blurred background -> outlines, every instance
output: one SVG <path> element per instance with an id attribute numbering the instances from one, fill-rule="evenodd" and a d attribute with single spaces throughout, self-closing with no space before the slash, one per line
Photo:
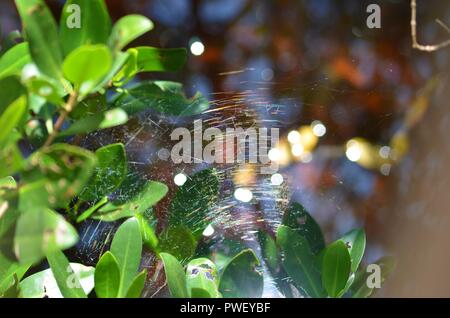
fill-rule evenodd
<path id="1" fill-rule="evenodd" d="M 150 74 L 145 77 L 181 81 L 189 95 L 199 91 L 211 101 L 213 106 L 237 103 L 252 110 L 256 121 L 262 126 L 281 128 L 281 140 L 275 155 L 281 164 L 280 174 L 270 180 L 274 185 L 289 184 L 291 199 L 302 203 L 321 225 L 329 242 L 355 227 L 366 227 L 368 246 L 364 262 L 369 263 L 386 254 L 396 256 L 397 268 L 377 297 L 415 297 L 450 296 L 450 145 L 449 141 L 450 127 L 449 47 L 430 53 L 415 50 L 411 48 L 410 0 L 361 1 L 349 0 L 106 0 L 114 21 L 126 14 L 137 13 L 145 15 L 154 21 L 155 29 L 133 44 L 161 47 L 186 47 L 190 54 L 184 72 L 173 74 Z M 434 44 L 447 40 L 450 35 L 435 19 L 450 25 L 450 1 L 434 0 L 418 0 L 418 39 L 421 44 Z M 0 16 L 3 36 L 21 27 L 12 0 L 0 0 Z M 373 2 L 381 6 L 381 29 L 368 29 L 366 7 Z M 64 1 L 47 1 L 58 19 Z M 156 164 L 146 169 L 173 176 L 173 172 Z M 128 150 L 138 157 L 144 147 L 130 143 Z M 239 126 L 240 115 L 230 113 L 223 115 L 235 119 Z M 145 131 L 138 139 L 146 143 Z"/>

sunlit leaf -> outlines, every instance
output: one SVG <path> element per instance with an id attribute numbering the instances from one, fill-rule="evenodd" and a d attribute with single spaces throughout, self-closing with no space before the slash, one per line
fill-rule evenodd
<path id="1" fill-rule="evenodd" d="M 31 57 L 29 53 L 29 46 L 27 42 L 25 42 L 17 45 L 8 50 L 5 54 L 1 56 L 0 61 L 0 78 L 6 77 L 10 75 L 19 75 L 23 67 L 27 64 L 31 62 Z"/>
<path id="2" fill-rule="evenodd" d="M 153 23 L 147 18 L 143 16 L 139 15 L 127 15 L 129 16 L 122 17 L 113 27 L 111 35 L 109 39 L 109 43 L 110 47 L 116 50 L 120 50 L 128 44 L 134 40 L 152 29 L 153 29 Z"/>
<path id="3" fill-rule="evenodd" d="M 349 252 L 344 242 L 340 241 L 337 241 L 326 248 L 323 256 L 322 267 L 322 283 L 328 294 L 332 297 L 337 297 L 345 287 L 349 278 L 351 267 L 351 261 Z"/>
<path id="4" fill-rule="evenodd" d="M 173 256 L 167 253 L 160 253 L 160 256 L 163 262 L 166 276 L 167 283 L 172 297 L 177 298 L 189 298 L 189 293 L 187 289 L 187 285 L 185 272 L 182 266 L 177 259 Z"/>
<path id="5" fill-rule="evenodd" d="M 351 260 L 351 271 L 356 272 L 361 261 L 363 257 L 366 244 L 366 238 L 365 233 L 363 229 L 356 229 L 350 231 L 343 236 L 340 240 L 346 245 L 349 251 Z"/>
<path id="6" fill-rule="evenodd" d="M 218 270 L 213 262 L 206 258 L 196 258 L 188 263 L 186 273 L 187 287 L 191 292 L 191 296 L 194 298 L 219 298 L 218 283 L 219 283 Z M 198 290 L 202 290 L 205 292 L 198 294 Z"/>
<path id="7" fill-rule="evenodd" d="M 120 281 L 118 293 L 118 297 L 124 297 L 130 286 L 138 270 L 140 264 L 142 249 L 142 240 L 138 222 L 136 218 L 130 218 L 119 227 L 113 239 L 110 251 L 116 258 L 120 271 Z"/>
<path id="8" fill-rule="evenodd" d="M 106 44 L 112 28 L 111 20 L 106 6 L 103 0 L 68 0 L 66 2 L 61 15 L 60 26 L 60 31 L 59 36 L 65 56 L 80 46 L 88 44 Z M 79 12 L 77 9 L 74 5 L 79 6 Z M 77 28 L 77 22 L 81 24 Z M 79 17 L 79 21 L 75 20 Z"/>
<path id="9" fill-rule="evenodd" d="M 8 139 L 9 135 L 14 128 L 16 128 L 20 121 L 22 120 L 27 108 L 27 100 L 25 96 L 22 96 L 10 105 L 0 116 L 0 146 L 1 148 Z"/>
<path id="10" fill-rule="evenodd" d="M 145 280 L 147 276 L 147 270 L 144 269 L 144 270 L 137 275 L 132 282 L 132 283 L 129 288 L 125 297 L 126 298 L 138 298 L 140 297 L 145 284 Z"/>
<path id="11" fill-rule="evenodd" d="M 113 298 L 117 297 L 119 289 L 120 283 L 120 271 L 118 263 L 116 259 L 112 253 L 108 251 L 101 257 L 96 266 L 95 273 L 95 293 L 98 298 Z"/>

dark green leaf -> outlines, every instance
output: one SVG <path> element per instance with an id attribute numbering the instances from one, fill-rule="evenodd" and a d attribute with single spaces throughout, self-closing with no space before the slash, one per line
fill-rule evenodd
<path id="1" fill-rule="evenodd" d="M 53 17 L 50 11 L 42 0 L 15 0 L 17 7 L 23 23 L 25 35 L 29 43 L 30 51 L 33 60 L 41 72 L 48 76 L 58 80 L 61 78 L 61 68 L 63 57 L 58 35 L 57 26 Z"/>
<path id="2" fill-rule="evenodd" d="M 25 96 L 22 96 L 14 102 L 1 114 L 0 119 L 0 127 L 2 127 L 0 130 L 0 147 L 2 147 L 8 139 L 9 135 L 13 129 L 17 127 L 19 123 L 23 118 L 25 114 L 27 107 L 27 100 Z"/>
<path id="3" fill-rule="evenodd" d="M 126 298 L 140 298 L 143 289 L 145 284 L 145 280 L 147 276 L 147 270 L 144 270 L 138 274 L 134 279 L 128 290 L 127 295 L 126 293 Z"/>
<path id="4" fill-rule="evenodd" d="M 10 75 L 20 75 L 23 67 L 27 64 L 31 62 L 31 57 L 29 53 L 29 47 L 27 42 L 16 45 L 6 52 L 0 59 L 0 78 L 6 77 Z"/>
<path id="5" fill-rule="evenodd" d="M 109 39 L 109 43 L 110 47 L 116 50 L 120 50 L 128 44 L 134 40 L 152 29 L 153 29 L 153 23 L 147 18 L 143 16 L 139 15 L 127 15 L 129 16 L 122 17 L 113 27 L 111 35 Z"/>
<path id="6" fill-rule="evenodd" d="M 97 210 L 108 202 L 108 197 L 104 197 L 98 202 L 86 210 L 77 218 L 76 222 L 79 223 L 83 222 L 84 221 L 89 218 L 92 214 L 94 214 Z"/>
<path id="7" fill-rule="evenodd" d="M 343 236 L 340 240 L 346 245 L 349 251 L 351 260 L 351 271 L 356 272 L 361 261 L 363 257 L 366 244 L 366 238 L 365 233 L 363 229 L 355 229 L 350 231 Z"/>
<path id="8" fill-rule="evenodd" d="M 166 231 L 162 233 L 160 237 L 160 241 L 159 250 L 170 254 L 177 258 L 182 263 L 189 259 L 194 255 L 197 244 L 197 242 L 190 230 L 183 226 L 169 226 Z"/>
<path id="9" fill-rule="evenodd" d="M 116 259 L 112 253 L 108 251 L 104 254 L 102 256 L 96 266 L 95 273 L 95 293 L 98 298 L 117 298 L 120 282 L 120 271 L 118 263 Z"/>
<path id="10" fill-rule="evenodd" d="M 106 44 L 112 28 L 111 20 L 106 6 L 103 0 L 67 0 L 62 12 L 60 24 L 60 39 L 65 56 L 80 46 L 88 44 Z M 78 5 L 80 9 L 79 13 L 74 5 Z M 77 22 L 80 22 L 80 27 L 77 27 Z M 75 20 L 79 17 L 80 21 Z"/>
<path id="11" fill-rule="evenodd" d="M 85 201 L 92 201 L 97 200 L 104 196 L 113 192 L 122 182 L 126 176 L 127 172 L 127 161 L 124 144 L 119 143 L 111 144 L 98 149 L 95 154 L 96 154 L 98 164 L 91 179 L 81 193 L 80 198 Z"/>
<path id="12" fill-rule="evenodd" d="M 142 240 L 138 222 L 136 218 L 130 218 L 119 227 L 113 239 L 110 251 L 116 257 L 120 271 L 120 281 L 118 293 L 118 297 L 124 297 L 130 286 L 138 270 L 141 261 L 142 245 Z"/>
<path id="13" fill-rule="evenodd" d="M 263 275 L 256 267 L 260 265 L 259 261 L 254 253 L 251 249 L 247 249 L 236 255 L 224 268 L 220 281 L 219 289 L 224 298 L 257 298 L 261 297 L 263 290 Z"/>
<path id="14" fill-rule="evenodd" d="M 189 116 L 202 113 L 209 108 L 209 101 L 199 93 L 195 94 L 192 98 L 187 98 L 184 93 L 180 83 L 164 81 L 155 81 L 153 82 L 144 82 L 137 85 L 126 91 L 117 98 L 115 104 L 123 109 L 130 115 L 150 109 L 153 109 L 162 113 L 179 116 Z"/>
<path id="15" fill-rule="evenodd" d="M 143 213 L 162 199 L 166 194 L 168 190 L 167 185 L 153 181 L 148 181 L 141 191 L 139 192 L 125 203 L 113 201 L 100 208 L 94 216 L 95 219 L 99 219 L 103 221 L 114 221 L 122 218 L 135 216 L 138 213 Z"/>
<path id="16" fill-rule="evenodd" d="M 15 253 L 21 264 L 32 263 L 36 263 L 42 259 L 45 255 L 61 249 L 63 250 L 74 246 L 78 240 L 78 235 L 76 231 L 60 214 L 48 209 L 40 209 L 22 213 L 19 218 L 16 227 L 14 246 Z"/>
<path id="17" fill-rule="evenodd" d="M 341 241 L 337 241 L 326 248 L 323 258 L 322 271 L 322 282 L 328 294 L 332 297 L 337 297 L 345 287 L 349 278 L 351 267 L 351 261 L 349 252 L 345 244 Z"/>
<path id="18" fill-rule="evenodd" d="M 22 96 L 26 94 L 26 90 L 25 89 L 18 78 L 14 76 L 10 76 L 5 78 L 0 79 L 0 88 L 1 86 L 0 95 L 0 115 L 5 111 L 8 106 Z"/>
<path id="19" fill-rule="evenodd" d="M 155 252 L 159 252 L 159 248 L 158 247 L 159 241 L 156 235 L 153 227 L 152 227 L 144 214 L 136 213 L 138 214 L 135 214 L 136 219 L 138 219 L 142 236 L 143 241 L 145 245 L 153 251 Z"/>
<path id="20" fill-rule="evenodd" d="M 297 233 L 306 238 L 313 253 L 317 254 L 325 247 L 325 243 L 322 232 L 319 226 L 314 219 L 305 209 L 301 204 L 295 202 L 290 205 L 283 218 L 282 224 L 296 231 Z"/>
<path id="21" fill-rule="evenodd" d="M 160 256 L 164 264 L 165 271 L 167 283 L 172 297 L 177 298 L 189 298 L 189 294 L 187 289 L 186 276 L 183 268 L 176 258 L 169 254 L 165 253 L 160 253 Z"/>
<path id="22" fill-rule="evenodd" d="M 51 269 L 60 291 L 64 298 L 88 298 L 82 287 L 77 275 L 72 268 L 69 263 L 63 252 L 57 250 L 51 252 L 47 254 L 47 259 Z"/>
<path id="23" fill-rule="evenodd" d="M 307 296 L 312 297 L 324 297 L 325 293 L 322 287 L 320 271 L 318 269 L 314 259 L 314 255 L 311 250 L 308 241 L 296 231 L 282 224 L 277 231 L 277 242 L 284 254 L 283 263 L 284 268 L 293 281 L 294 285 Z"/>
<path id="24" fill-rule="evenodd" d="M 212 208 L 217 201 L 219 193 L 219 180 L 217 171 L 214 169 L 206 169 L 197 173 L 190 178 L 180 187 L 171 203 L 169 213 L 169 226 L 183 225 L 190 229 L 195 237 L 199 237 L 214 217 L 210 213 Z"/>

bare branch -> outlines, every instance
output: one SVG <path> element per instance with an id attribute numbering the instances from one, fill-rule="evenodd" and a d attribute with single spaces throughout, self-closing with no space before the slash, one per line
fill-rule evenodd
<path id="1" fill-rule="evenodd" d="M 418 43 L 417 38 L 417 20 L 416 16 L 417 8 L 416 0 L 411 0 L 411 28 L 412 44 L 413 48 L 417 49 L 422 51 L 431 52 L 438 50 L 447 46 L 450 45 L 450 39 L 447 40 L 441 43 L 434 45 L 423 45 Z M 436 20 L 436 22 L 449 32 L 449 29 L 442 21 L 438 20 Z"/>

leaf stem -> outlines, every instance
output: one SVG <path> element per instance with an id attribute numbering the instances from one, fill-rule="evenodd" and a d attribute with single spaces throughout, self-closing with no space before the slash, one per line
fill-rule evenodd
<path id="1" fill-rule="evenodd" d="M 67 117 L 70 113 L 75 107 L 77 102 L 78 95 L 76 91 L 75 91 L 70 94 L 70 95 L 68 100 L 54 125 L 53 130 L 48 137 L 46 141 L 43 146 L 43 148 L 46 148 L 52 144 Z"/>

